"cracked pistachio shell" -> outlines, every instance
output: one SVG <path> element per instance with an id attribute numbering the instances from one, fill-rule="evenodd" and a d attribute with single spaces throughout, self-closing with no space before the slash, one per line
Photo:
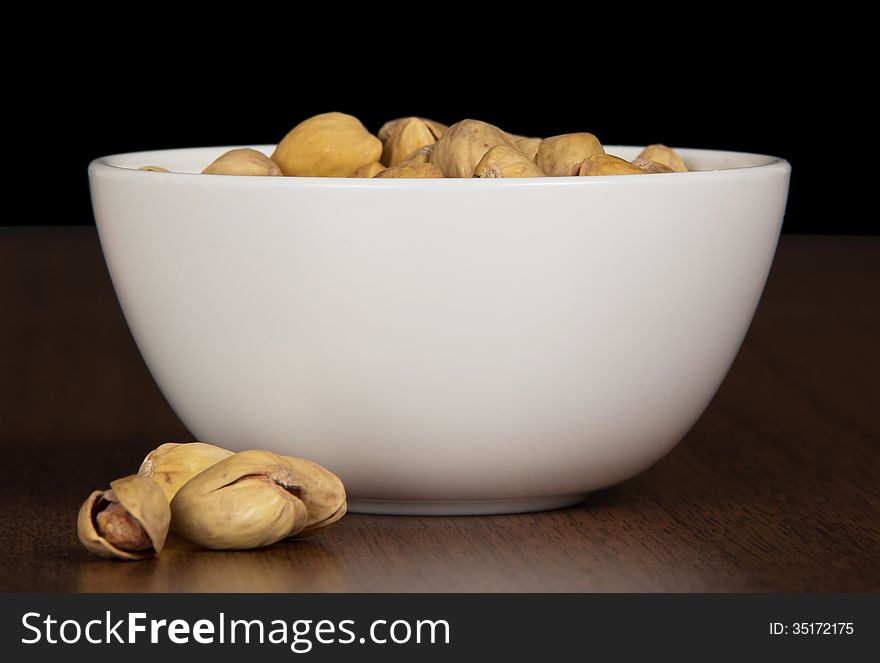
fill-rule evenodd
<path id="1" fill-rule="evenodd" d="M 437 166 L 432 163 L 421 163 L 414 161 L 404 161 L 388 168 L 378 173 L 373 177 L 380 178 L 443 178 L 444 174 Z"/>
<path id="2" fill-rule="evenodd" d="M 144 459 L 137 474 L 152 479 L 160 486 L 169 502 L 183 485 L 193 477 L 217 462 L 231 456 L 232 452 L 214 445 L 200 442 L 190 443 L 165 443 L 150 452 Z"/>
<path id="3" fill-rule="evenodd" d="M 419 148 L 405 157 L 403 161 L 408 162 L 429 163 L 430 161 L 434 145 L 433 143 Z"/>
<path id="4" fill-rule="evenodd" d="M 145 559 L 159 554 L 163 548 L 168 531 L 171 516 L 168 502 L 159 486 L 151 480 L 136 474 L 111 482 L 109 490 L 94 491 L 81 506 L 78 516 L 77 529 L 80 541 L 89 551 L 102 557 L 130 560 Z"/>
<path id="5" fill-rule="evenodd" d="M 377 135 L 383 143 L 387 142 L 394 131 L 400 124 L 412 119 L 418 119 L 427 127 L 434 139 L 433 143 L 442 136 L 449 127 L 432 119 L 421 117 L 416 118 L 408 117 L 394 119 L 387 122 L 380 128 Z"/>
<path id="6" fill-rule="evenodd" d="M 432 162 L 440 168 L 446 177 L 473 177 L 475 167 L 489 149 L 497 145 L 516 147 L 516 143 L 508 134 L 497 127 L 481 121 L 467 119 L 452 125 L 435 144 L 431 157 Z"/>
<path id="7" fill-rule="evenodd" d="M 541 138 L 524 138 L 516 140 L 517 146 L 523 154 L 525 154 L 527 158 L 534 162 L 537 154 L 538 148 L 542 140 Z"/>
<path id="8" fill-rule="evenodd" d="M 384 144 L 382 162 L 390 166 L 405 160 L 413 152 L 426 145 L 434 144 L 437 139 L 424 121 L 416 117 L 404 119 L 396 124 Z"/>
<path id="9" fill-rule="evenodd" d="M 347 499 L 344 486 L 340 478 L 329 470 L 318 464 L 302 458 L 281 455 L 282 462 L 297 476 L 301 486 L 301 498 L 305 504 L 309 515 L 306 525 L 296 536 L 300 537 L 310 535 L 327 528 L 334 524 L 345 515 L 347 508 Z"/>
<path id="10" fill-rule="evenodd" d="M 688 169 L 684 161 L 677 152 L 668 146 L 661 144 L 654 144 L 646 146 L 638 156 L 638 158 L 656 162 L 667 166 L 675 172 L 687 172 Z"/>
<path id="11" fill-rule="evenodd" d="M 549 137 L 541 141 L 537 151 L 535 161 L 545 174 L 549 176 L 569 176 L 575 174 L 580 163 L 585 159 L 595 154 L 604 154 L 604 149 L 596 137 L 592 133 L 582 132 Z"/>
<path id="12" fill-rule="evenodd" d="M 499 145 L 489 149 L 474 169 L 474 176 L 484 178 L 512 178 L 541 177 L 545 176 L 538 166 L 517 148 L 505 145 Z"/>
<path id="13" fill-rule="evenodd" d="M 676 171 L 664 164 L 646 159 L 642 158 L 636 158 L 630 163 L 647 173 L 657 174 L 662 173 L 671 173 Z"/>
<path id="14" fill-rule="evenodd" d="M 238 453 L 218 462 L 194 477 L 178 491 L 171 503 L 172 531 L 195 544 L 212 549 L 247 549 L 270 545 L 300 531 L 306 526 L 308 518 L 307 508 L 299 496 L 301 484 L 294 473 L 285 465 L 280 457 L 267 451 L 252 450 Z"/>
<path id="15" fill-rule="evenodd" d="M 361 167 L 349 176 L 353 178 L 369 178 L 373 177 L 378 173 L 385 169 L 385 166 L 379 162 L 371 162 L 371 163 Z"/>
<path id="16" fill-rule="evenodd" d="M 619 157 L 602 153 L 604 154 L 595 154 L 583 160 L 576 170 L 573 174 L 580 176 L 623 175 L 633 175 L 648 174 L 643 170 Z"/>
<path id="17" fill-rule="evenodd" d="M 370 133 L 356 117 L 342 113 L 332 112 L 313 116 L 294 127 L 278 144 L 272 158 L 280 167 L 285 176 L 347 177 L 361 167 L 380 160 L 382 152 L 382 142 Z"/>
<path id="18" fill-rule="evenodd" d="M 282 172 L 278 165 L 263 153 L 249 148 L 242 148 L 228 151 L 220 156 L 203 170 L 202 174 L 250 176 L 281 176 Z"/>

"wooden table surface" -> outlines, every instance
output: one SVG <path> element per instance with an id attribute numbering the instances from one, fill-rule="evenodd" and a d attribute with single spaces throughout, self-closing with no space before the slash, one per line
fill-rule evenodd
<path id="1" fill-rule="evenodd" d="M 403 517 L 348 515 L 337 527 L 313 539 L 250 552 L 205 552 L 173 539 L 159 560 L 134 563 L 105 561 L 87 555 L 76 539 L 75 514 L 85 496 L 111 479 L 135 471 L 144 453 L 162 441 L 190 437 L 153 383 L 124 324 L 92 228 L 0 229 L 0 450 L 3 470 L 0 485 L 0 591 L 25 591 L 880 591 L 880 238 L 784 236 L 763 300 L 742 351 L 712 404 L 682 443 L 652 469 L 621 485 L 594 494 L 579 506 L 552 512 L 494 517 Z"/>

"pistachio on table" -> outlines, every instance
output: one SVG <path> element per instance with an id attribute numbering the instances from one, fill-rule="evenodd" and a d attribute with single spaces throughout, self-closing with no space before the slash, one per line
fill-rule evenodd
<path id="1" fill-rule="evenodd" d="M 77 523 L 78 536 L 83 545 L 91 552 L 102 557 L 135 560 L 148 558 L 161 553 L 168 532 L 171 515 L 167 499 L 158 484 L 148 478 L 137 475 L 133 475 L 111 482 L 109 490 L 95 491 L 89 496 L 80 508 Z"/>
<path id="2" fill-rule="evenodd" d="M 170 502 L 180 488 L 192 478 L 217 462 L 231 456 L 233 452 L 214 445 L 200 442 L 189 443 L 165 443 L 150 452 L 141 463 L 138 474 L 151 479 L 159 485 Z"/>
<path id="3" fill-rule="evenodd" d="M 300 486 L 300 496 L 307 506 L 308 516 L 305 527 L 290 536 L 301 537 L 314 534 L 327 528 L 339 521 L 347 512 L 347 499 L 344 485 L 339 477 L 324 467 L 307 459 L 290 456 L 280 456 L 281 461 L 297 476 Z"/>
<path id="4" fill-rule="evenodd" d="M 179 490 L 171 502 L 172 531 L 195 544 L 212 549 L 249 549 L 268 545 L 299 533 L 308 525 L 308 510 L 302 498 L 303 483 L 278 455 L 266 451 L 252 450 L 240 452 L 218 462 L 194 477 Z"/>

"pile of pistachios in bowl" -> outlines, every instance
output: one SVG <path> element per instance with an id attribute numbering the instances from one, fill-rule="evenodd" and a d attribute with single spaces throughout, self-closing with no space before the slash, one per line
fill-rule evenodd
<path id="1" fill-rule="evenodd" d="M 217 550 L 240 550 L 267 546 L 284 539 L 305 537 L 327 529 L 346 514 L 347 500 L 342 480 L 326 468 L 305 459 L 258 450 L 234 453 L 210 443 L 164 443 L 146 455 L 137 473 L 111 482 L 109 489 L 94 491 L 80 507 L 77 524 L 80 541 L 91 552 L 102 557 L 129 560 L 147 559 L 158 555 L 164 546 L 169 531 L 201 547 Z"/>
<path id="2" fill-rule="evenodd" d="M 685 162 L 673 149 L 661 144 L 648 145 L 632 162 L 608 153 L 594 134 L 585 132 L 572 133 L 543 138 L 518 136 L 483 121 L 466 119 L 449 126 L 427 118 L 415 117 L 398 118 L 385 123 L 375 136 L 355 117 L 338 111 L 313 116 L 299 123 L 280 141 L 271 156 L 250 148 L 233 149 L 223 154 L 201 172 L 216 175 L 381 178 L 516 178 L 656 174 L 688 171 Z M 167 172 L 164 167 L 150 165 L 140 169 Z"/>

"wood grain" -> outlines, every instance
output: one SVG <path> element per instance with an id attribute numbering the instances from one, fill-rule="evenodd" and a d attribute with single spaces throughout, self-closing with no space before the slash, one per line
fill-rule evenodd
<path id="1" fill-rule="evenodd" d="M 880 584 L 880 238 L 785 237 L 752 329 L 724 385 L 697 425 L 670 455 L 638 478 L 593 495 L 581 506 L 547 513 L 493 517 L 425 518 L 350 515 L 323 536 L 253 552 L 204 552 L 174 540 L 160 560 L 136 563 L 108 562 L 91 557 L 77 544 L 74 523 L 77 506 L 90 490 L 136 469 L 143 455 L 159 442 L 190 437 L 153 383 L 129 335 L 106 273 L 93 228 L 0 230 L 0 448 L 3 470 L 0 486 L 0 591 L 879 591 Z"/>

